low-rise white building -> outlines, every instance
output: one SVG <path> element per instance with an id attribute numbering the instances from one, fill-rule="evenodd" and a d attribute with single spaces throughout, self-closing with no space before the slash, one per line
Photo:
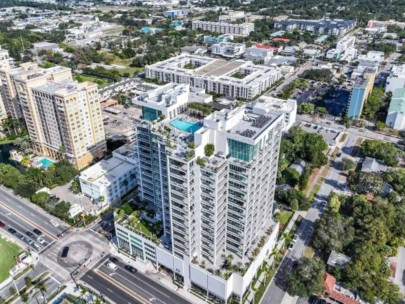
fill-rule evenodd
<path id="1" fill-rule="evenodd" d="M 399 88 L 395 90 L 394 90 L 391 101 L 389 107 L 387 116 L 386 121 L 387 126 L 394 128 L 392 129 L 401 130 L 405 130 L 405 88 Z"/>
<path id="2" fill-rule="evenodd" d="M 393 65 L 391 69 L 389 77 L 387 78 L 385 92 L 392 92 L 396 90 L 396 89 L 403 88 L 405 87 L 405 65 Z"/>
<path id="3" fill-rule="evenodd" d="M 90 167 L 82 172 L 79 177 L 81 189 L 82 193 L 90 198 L 94 201 L 103 205 L 112 204 L 116 202 L 136 186 L 136 180 L 137 164 L 135 159 L 136 147 L 134 142 L 123 146 L 113 152 L 113 156 L 111 158 L 103 160 Z"/>
<path id="4" fill-rule="evenodd" d="M 224 43 L 221 43 L 215 44 L 211 46 L 211 53 L 215 55 L 219 55 L 224 57 L 233 58 L 241 55 L 245 52 L 246 48 L 244 43 L 243 43 L 222 42 Z"/>
<path id="5" fill-rule="evenodd" d="M 214 32 L 224 34 L 231 34 L 237 36 L 249 36 L 250 32 L 254 31 L 254 23 L 247 23 L 235 24 L 223 22 L 212 22 L 208 21 L 194 20 L 192 23 L 192 29 L 195 30 L 200 29 L 206 31 Z"/>
<path id="6" fill-rule="evenodd" d="M 274 113 L 275 112 L 280 113 L 284 115 L 284 126 L 283 130 L 288 132 L 288 129 L 292 127 L 296 120 L 297 110 L 297 104 L 296 100 L 291 99 L 285 100 L 269 96 L 261 96 L 256 102 L 252 108 L 253 113 L 261 115 L 265 115 L 270 112 Z"/>
<path id="7" fill-rule="evenodd" d="M 227 14 L 221 15 L 219 17 L 219 21 L 222 22 L 233 22 L 239 19 L 241 19 L 245 18 L 245 12 L 243 11 L 228 11 Z"/>
<path id="8" fill-rule="evenodd" d="M 263 48 L 255 46 L 253 46 L 245 50 L 244 58 L 247 60 L 263 62 L 265 64 L 272 58 L 273 54 L 273 50 L 271 49 Z"/>
<path id="9" fill-rule="evenodd" d="M 256 96 L 261 94 L 269 87 L 282 77 L 279 69 L 275 67 L 269 67 L 262 65 L 256 65 L 251 62 L 240 60 L 230 61 L 186 54 L 180 55 L 145 67 L 145 73 L 147 78 L 154 78 L 164 82 L 184 83 L 188 84 L 192 87 L 201 89 L 223 95 L 226 97 L 252 99 Z"/>

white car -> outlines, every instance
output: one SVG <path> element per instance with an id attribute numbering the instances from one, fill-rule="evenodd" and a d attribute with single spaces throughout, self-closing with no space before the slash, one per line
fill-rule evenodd
<path id="1" fill-rule="evenodd" d="M 295 236 L 293 238 L 293 242 L 296 242 L 298 239 L 299 238 L 297 234 L 295 234 Z"/>
<path id="2" fill-rule="evenodd" d="M 57 222 L 51 219 L 50 222 L 54 227 L 58 227 L 59 225 Z"/>
<path id="3" fill-rule="evenodd" d="M 105 265 L 107 265 L 107 267 L 114 271 L 116 271 L 118 268 L 119 267 L 115 264 L 111 262 L 109 262 Z"/>
<path id="4" fill-rule="evenodd" d="M 43 244 L 45 243 L 45 240 L 40 237 L 38 237 L 37 240 L 38 243 Z"/>
<path id="5" fill-rule="evenodd" d="M 41 250 L 42 248 L 39 244 L 34 242 L 33 245 L 37 250 Z"/>

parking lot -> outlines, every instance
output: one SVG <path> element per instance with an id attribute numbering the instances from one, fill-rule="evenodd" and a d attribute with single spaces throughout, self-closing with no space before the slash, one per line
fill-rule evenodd
<path id="1" fill-rule="evenodd" d="M 351 84 L 349 82 L 343 85 L 329 85 L 324 83 L 313 81 L 309 81 L 309 89 L 299 90 L 291 97 L 297 100 L 298 105 L 305 103 L 313 103 L 317 107 L 325 107 L 331 115 L 336 116 L 342 115 L 345 111 L 349 100 Z"/>

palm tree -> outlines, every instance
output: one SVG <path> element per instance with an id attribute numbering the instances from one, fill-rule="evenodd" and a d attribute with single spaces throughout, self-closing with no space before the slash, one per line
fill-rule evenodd
<path id="1" fill-rule="evenodd" d="M 29 295 L 26 293 L 24 293 L 21 297 L 21 301 L 25 303 L 28 302 L 29 298 Z"/>
<path id="2" fill-rule="evenodd" d="M 35 289 L 37 289 L 40 293 L 41 291 L 41 294 L 44 300 L 44 303 L 46 303 L 45 293 L 47 292 L 46 286 L 44 281 L 40 281 L 35 285 Z"/>

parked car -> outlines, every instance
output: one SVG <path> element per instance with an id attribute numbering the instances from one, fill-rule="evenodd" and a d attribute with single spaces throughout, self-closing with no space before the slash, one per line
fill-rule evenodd
<path id="1" fill-rule="evenodd" d="M 38 237 L 37 240 L 38 243 L 43 244 L 45 243 L 45 240 L 40 237 Z"/>
<path id="2" fill-rule="evenodd" d="M 288 248 L 288 250 L 290 250 L 294 247 L 294 243 L 293 242 L 291 243 L 290 244 Z"/>
<path id="3" fill-rule="evenodd" d="M 10 227 L 10 228 L 7 229 L 10 233 L 15 234 L 16 232 L 16 230 Z"/>
<path id="4" fill-rule="evenodd" d="M 126 265 L 125 268 L 127 270 L 130 272 L 135 273 L 137 272 L 137 269 L 134 267 L 130 265 Z"/>
<path id="5" fill-rule="evenodd" d="M 2 228 L 6 226 L 4 222 L 0 221 L 0 228 Z"/>
<path id="6" fill-rule="evenodd" d="M 298 239 L 299 237 L 296 233 L 293 238 L 293 242 L 296 242 Z"/>

